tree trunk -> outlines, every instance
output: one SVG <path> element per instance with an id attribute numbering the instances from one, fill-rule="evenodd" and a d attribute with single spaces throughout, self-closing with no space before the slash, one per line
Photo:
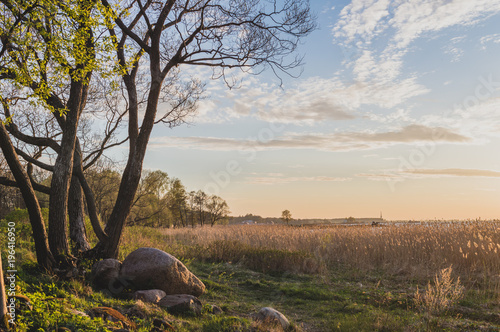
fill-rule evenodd
<path id="1" fill-rule="evenodd" d="M 116 202 L 105 229 L 105 232 L 108 236 L 106 240 L 99 242 L 97 247 L 98 255 L 104 258 L 117 258 L 119 251 L 119 244 L 125 221 L 129 215 L 132 205 L 140 180 L 142 169 L 142 162 L 143 158 L 136 157 L 129 160 L 123 174 Z"/>
<path id="2" fill-rule="evenodd" d="M 119 244 L 125 222 L 130 212 L 141 177 L 143 163 L 150 135 L 154 124 L 162 81 L 161 77 L 152 78 L 152 82 L 148 97 L 148 101 L 140 132 L 135 140 L 130 133 L 134 131 L 129 126 L 130 145 L 129 158 L 123 174 L 116 202 L 105 229 L 108 238 L 104 242 L 100 241 L 96 248 L 98 255 L 104 258 L 117 258 L 119 251 Z M 132 114 L 132 107 L 130 107 L 129 114 Z M 137 106 L 133 108 L 137 111 Z"/>
<path id="3" fill-rule="evenodd" d="M 86 89 L 88 89 L 84 82 L 72 81 L 70 91 L 70 95 L 67 107 L 67 113 L 63 128 L 63 133 L 61 143 L 61 149 L 55 162 L 51 185 L 51 189 L 49 205 L 49 243 L 51 251 L 60 263 L 66 264 L 68 263 L 66 259 L 69 253 L 67 230 L 68 195 L 72 173 L 78 122 L 85 100 Z"/>
<path id="4" fill-rule="evenodd" d="M 75 149 L 74 164 L 75 165 L 74 170 L 79 181 L 79 184 L 83 190 L 83 191 L 87 205 L 87 209 L 89 216 L 90 221 L 94 232 L 99 240 L 100 241 L 104 241 L 107 237 L 102 228 L 99 219 L 94 195 L 85 177 L 83 169 L 82 161 L 82 157 L 80 144 L 77 138 Z"/>
<path id="5" fill-rule="evenodd" d="M 68 204 L 68 210 L 70 233 L 70 238 L 73 244 L 73 253 L 86 251 L 90 249 L 90 245 L 87 239 L 84 218 L 83 196 L 81 187 L 77 177 L 73 176 L 70 184 Z"/>
<path id="6" fill-rule="evenodd" d="M 7 316 L 8 309 L 7 307 L 7 303 L 8 299 L 6 295 L 5 288 L 3 271 L 2 264 L 1 251 L 0 253 L 0 319 L 2 327 L 10 328 L 9 327 L 9 316 Z"/>
<path id="7" fill-rule="evenodd" d="M 47 238 L 47 234 L 40 207 L 36 196 L 27 173 L 25 171 L 20 163 L 4 124 L 0 120 L 0 147 L 3 153 L 11 171 L 18 185 L 27 208 L 32 228 L 38 265 L 47 271 L 52 271 L 52 267 L 55 262 L 52 254 L 50 250 Z"/>

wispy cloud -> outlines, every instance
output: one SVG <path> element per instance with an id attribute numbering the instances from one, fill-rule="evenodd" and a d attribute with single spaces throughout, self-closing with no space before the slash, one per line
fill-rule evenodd
<path id="1" fill-rule="evenodd" d="M 352 71 L 357 80 L 364 82 L 374 81 L 387 83 L 402 80 L 401 73 L 403 66 L 403 58 L 411 49 L 411 44 L 417 39 L 425 35 L 429 35 L 454 26 L 470 26 L 476 24 L 500 11 L 500 0 L 437 0 L 429 1 L 425 0 L 403 1 L 379 0 L 353 0 L 350 4 L 344 7 L 339 15 L 339 19 L 333 28 L 334 42 L 339 44 L 347 50 L 346 64 Z M 463 51 L 456 47 L 448 47 L 445 51 L 452 55 L 453 59 L 459 60 Z M 377 45 L 387 45 L 382 47 L 375 47 L 377 39 L 383 36 L 384 42 Z M 459 43 L 461 39 L 453 39 L 452 43 Z M 483 39 L 483 43 L 494 38 L 490 39 Z"/>
<path id="2" fill-rule="evenodd" d="M 247 177 L 246 182 L 250 184 L 264 184 L 271 185 L 282 184 L 286 184 L 296 182 L 342 182 L 351 181 L 353 178 L 341 177 L 315 176 L 313 177 L 287 177 L 283 176 L 279 177 L 275 176 L 264 176 L 258 177 Z"/>
<path id="3" fill-rule="evenodd" d="M 446 168 L 448 169 L 421 169 L 399 170 L 384 170 L 379 172 L 369 173 L 364 173 L 356 174 L 356 177 L 366 178 L 375 181 L 399 181 L 411 179 L 433 178 L 454 177 L 477 177 L 500 178 L 500 171 L 476 169 Z"/>
<path id="4" fill-rule="evenodd" d="M 399 144 L 411 144 L 417 142 L 456 143 L 470 142 L 469 138 L 446 128 L 438 127 L 428 127 L 420 125 L 410 125 L 397 130 L 382 132 L 344 132 L 328 134 L 318 133 L 289 133 L 265 142 L 255 140 L 209 137 L 159 137 L 151 139 L 151 147 L 174 147 L 188 149 L 231 151 L 248 150 L 291 149 L 311 149 L 333 151 L 342 151 L 379 148 Z"/>
<path id="5" fill-rule="evenodd" d="M 500 43 L 500 33 L 496 33 L 498 34 L 491 34 L 480 38 L 480 42 L 483 50 L 486 50 L 486 45 L 489 43 Z"/>
<path id="6" fill-rule="evenodd" d="M 241 88 L 227 92 L 224 99 L 201 101 L 202 109 L 196 122 L 216 122 L 224 117 L 227 121 L 235 118 L 252 117 L 264 121 L 292 124 L 306 124 L 313 125 L 325 121 L 344 121 L 353 120 L 361 116 L 360 107 L 365 106 L 376 106 L 382 108 L 392 108 L 411 98 L 428 93 L 428 89 L 417 83 L 414 77 L 391 83 L 375 82 L 365 82 L 345 83 L 337 76 L 329 78 L 313 77 L 299 82 L 285 90 L 254 80 L 248 82 Z"/>
<path id="7" fill-rule="evenodd" d="M 485 170 L 471 169 L 465 169 L 451 168 L 449 169 L 420 169 L 410 170 L 406 171 L 406 173 L 418 175 L 431 176 L 444 177 L 442 176 L 461 177 L 485 177 L 500 178 L 500 171 Z"/>

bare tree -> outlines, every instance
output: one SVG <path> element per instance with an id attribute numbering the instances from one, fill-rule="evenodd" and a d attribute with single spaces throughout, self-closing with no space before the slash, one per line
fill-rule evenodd
<path id="1" fill-rule="evenodd" d="M 157 112 L 166 83 L 177 76 L 183 66 L 206 66 L 214 69 L 212 77 L 227 79 L 227 69 L 237 68 L 258 73 L 266 68 L 276 71 L 286 71 L 300 65 L 301 59 L 297 57 L 290 59 L 289 55 L 294 53 L 300 39 L 316 28 L 307 0 L 292 1 L 224 0 L 211 0 L 183 1 L 169 0 L 164 2 L 132 0 L 124 2 L 102 0 L 102 4 L 112 13 L 109 24 L 109 34 L 114 39 L 118 61 L 122 69 L 122 77 L 127 93 L 129 112 L 128 132 L 129 138 L 129 153 L 116 204 L 105 229 L 108 239 L 99 243 L 97 250 L 103 257 L 116 257 L 124 223 L 128 216 L 141 176 L 141 170 L 151 131 L 155 123 L 165 120 Z M 199 85 L 192 80 L 185 85 L 184 93 L 176 93 L 178 108 L 172 108 L 170 112 L 176 112 L 180 109 L 194 108 Z M 147 97 L 144 105 L 139 104 L 141 69 L 147 70 Z M 178 82 L 174 87 L 182 86 Z"/>
<path id="2" fill-rule="evenodd" d="M 163 123 L 171 127 L 181 124 L 196 110 L 196 103 L 203 91 L 203 83 L 185 73 L 186 66 L 203 66 L 213 69 L 212 78 L 223 78 L 228 85 L 234 84 L 227 72 L 235 68 L 255 74 L 267 68 L 278 74 L 297 67 L 302 59 L 293 56 L 300 39 L 314 29 L 315 25 L 307 0 L 292 1 L 226 0 L 169 0 L 162 2 L 147 0 L 110 1 L 104 0 L 97 2 L 89 0 L 74 2 L 42 0 L 27 8 L 25 2 L 1 1 L 4 19 L 0 28 L 2 48 L 0 52 L 0 79 L 11 84 L 16 93 L 29 91 L 21 96 L 29 103 L 34 103 L 52 111 L 61 133 L 59 137 L 23 137 L 11 124 L 3 127 L 5 151 L 13 151 L 9 165 L 26 202 L 37 205 L 28 198 L 35 185 L 17 161 L 18 153 L 29 163 L 51 171 L 49 233 L 50 252 L 62 263 L 69 252 L 66 234 L 66 217 L 71 181 L 76 177 L 84 193 L 91 222 L 99 241 L 93 253 L 103 257 L 116 257 L 123 228 L 131 210 L 141 178 L 143 161 L 154 124 Z M 107 133 L 116 130 L 118 121 L 126 116 L 129 152 L 114 206 L 107 221 L 105 231 L 101 229 L 92 191 L 84 175 L 85 169 L 101 157 L 105 146 L 109 145 L 109 135 L 104 135 L 100 148 L 91 152 L 78 139 L 80 119 L 85 109 L 98 114 L 98 108 L 87 107 L 87 103 L 92 103 L 93 79 L 97 71 L 107 72 L 102 76 L 113 81 L 116 77 L 121 80 L 123 99 L 104 98 L 107 107 L 117 109 L 114 118 L 107 122 Z M 39 151 L 31 150 L 31 155 L 20 149 L 16 150 L 8 139 L 7 129 L 18 140 L 45 151 L 53 149 L 54 165 L 47 165 L 32 157 Z M 109 47 L 102 47 L 100 41 L 110 41 L 115 50 L 109 54 Z M 12 99 L 5 98 L 6 105 L 13 106 Z M 180 211 L 179 217 L 185 222 L 185 214 Z M 78 217 L 81 209 L 73 211 Z M 7 123 L 13 117 L 6 115 Z M 74 190 L 76 196 L 82 192 Z"/>

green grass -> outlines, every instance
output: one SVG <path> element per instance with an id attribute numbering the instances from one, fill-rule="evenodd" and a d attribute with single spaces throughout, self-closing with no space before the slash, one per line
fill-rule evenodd
<path id="1" fill-rule="evenodd" d="M 223 308 L 224 314 L 218 316 L 210 315 L 206 309 L 201 317 L 176 317 L 151 304 L 139 309 L 147 316 L 142 318 L 129 316 L 138 326 L 137 331 L 150 331 L 153 318 L 161 318 L 170 322 L 180 331 L 259 331 L 259 327 L 252 323 L 251 314 L 266 306 L 271 306 L 285 314 L 293 324 L 295 331 L 488 331 L 498 331 L 500 324 L 497 305 L 469 292 L 456 307 L 438 316 L 429 316 L 414 307 L 412 297 L 414 285 L 390 276 L 360 274 L 346 268 L 341 271 L 330 271 L 321 275 L 284 273 L 267 273 L 250 269 L 241 264 L 223 263 L 213 263 L 191 260 L 187 266 L 205 283 L 207 290 L 201 299 L 205 306 L 214 304 Z M 111 298 L 102 293 L 93 291 L 85 280 L 62 281 L 47 275 L 40 276 L 33 263 L 25 263 L 19 274 L 18 284 L 22 293 L 30 298 L 32 307 L 22 306 L 19 310 L 17 331 L 51 331 L 59 327 L 66 327 L 74 331 L 109 331 L 113 325 L 98 318 L 93 319 L 74 315 L 70 310 L 74 309 L 85 312 L 94 307 L 108 306 L 127 314 L 135 304 L 133 300 Z"/>

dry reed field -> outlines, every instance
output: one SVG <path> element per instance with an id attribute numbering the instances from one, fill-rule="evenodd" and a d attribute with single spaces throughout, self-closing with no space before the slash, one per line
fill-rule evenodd
<path id="1" fill-rule="evenodd" d="M 155 229 L 153 234 L 145 229 L 130 228 L 125 236 L 124 243 L 128 251 L 143 246 L 157 247 L 184 258 L 217 261 L 243 262 L 252 267 L 273 269 L 307 273 L 322 273 L 327 269 L 343 266 L 348 266 L 363 271 L 380 270 L 387 273 L 421 279 L 428 279 L 434 276 L 437 271 L 452 266 L 454 274 L 458 275 L 465 284 L 471 283 L 477 286 L 486 283 L 490 290 L 494 284 L 497 291 L 500 278 L 500 221 L 472 221 L 470 222 L 437 222 L 390 224 L 379 227 L 361 226 L 296 227 L 280 225 L 239 225 L 206 227 L 190 229 Z"/>

